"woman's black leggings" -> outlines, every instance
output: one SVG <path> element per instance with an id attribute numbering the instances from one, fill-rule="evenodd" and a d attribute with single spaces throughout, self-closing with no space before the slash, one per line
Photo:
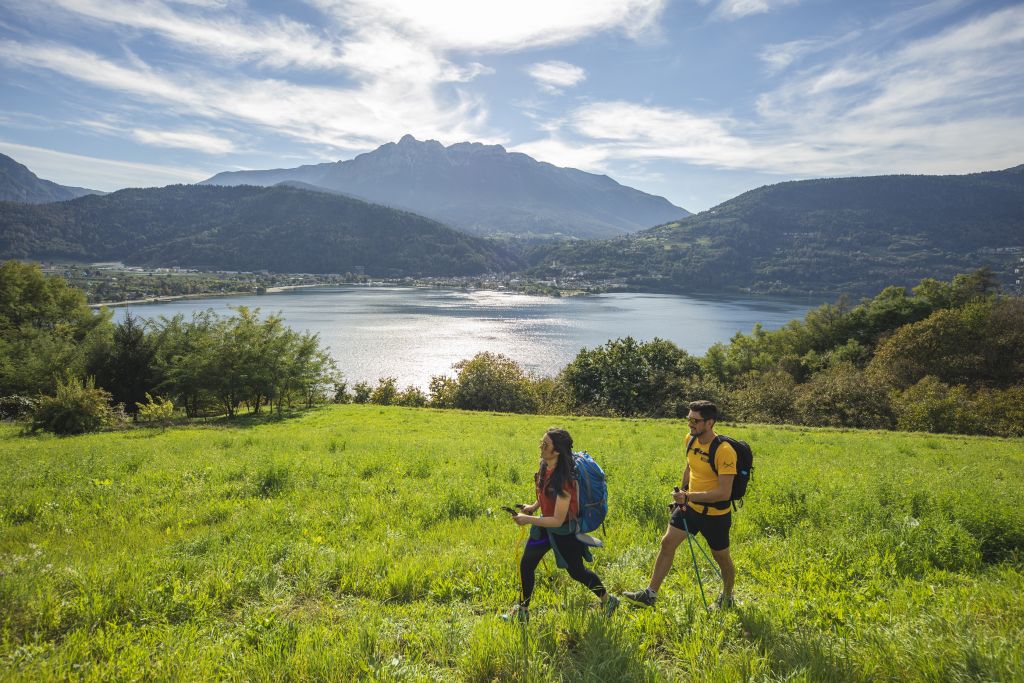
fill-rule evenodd
<path id="1" fill-rule="evenodd" d="M 550 538 L 554 538 L 559 551 L 568 565 L 567 570 L 572 578 L 585 586 L 601 599 L 607 593 L 600 578 L 585 566 L 583 558 L 584 544 L 573 535 L 545 534 Z M 551 548 L 546 539 L 528 541 L 521 559 L 520 568 L 522 584 L 522 606 L 528 608 L 535 584 L 535 570 L 543 557 Z"/>

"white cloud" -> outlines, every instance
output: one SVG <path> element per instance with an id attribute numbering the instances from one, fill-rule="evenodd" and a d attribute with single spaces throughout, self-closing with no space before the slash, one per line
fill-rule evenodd
<path id="1" fill-rule="evenodd" d="M 751 15 L 770 12 L 784 6 L 796 4 L 801 0 L 721 0 L 714 12 L 715 18 L 730 20 L 739 19 Z"/>
<path id="2" fill-rule="evenodd" d="M 609 151 L 605 146 L 592 144 L 584 145 L 571 144 L 556 136 L 520 144 L 509 148 L 509 152 L 517 152 L 526 154 L 538 160 L 550 163 L 557 166 L 574 168 L 595 173 L 604 173 L 607 169 L 607 162 L 609 158 Z"/>
<path id="3" fill-rule="evenodd" d="M 43 69 L 67 76 L 97 86 L 117 91 L 132 93 L 141 97 L 175 101 L 184 106 L 200 107 L 201 102 L 190 90 L 162 76 L 145 65 L 138 64 L 132 68 L 120 66 L 89 51 L 52 43 L 23 43 L 11 40 L 0 40 L 0 59 L 13 66 Z"/>
<path id="4" fill-rule="evenodd" d="M 231 6 L 218 2 L 190 2 L 185 4 L 202 6 L 205 11 L 196 15 L 193 8 L 183 13 L 159 0 L 29 0 L 16 0 L 15 4 L 24 12 L 41 12 L 51 8 L 65 11 L 95 23 L 112 25 L 134 30 L 150 31 L 191 50 L 198 50 L 234 61 L 252 61 L 271 67 L 336 68 L 343 66 L 340 47 L 329 39 L 316 35 L 306 26 L 282 17 L 275 20 L 243 21 L 230 12 L 209 13 L 209 9 L 222 10 Z"/>
<path id="5" fill-rule="evenodd" d="M 166 131 L 137 129 L 133 130 L 131 134 L 134 139 L 144 144 L 160 147 L 187 149 L 208 154 L 225 154 L 235 151 L 234 143 L 227 139 L 199 132 L 189 131 Z"/>
<path id="6" fill-rule="evenodd" d="M 855 40 L 863 35 L 862 31 L 855 30 L 833 39 L 804 39 L 775 44 L 766 45 L 757 56 L 765 65 L 768 73 L 774 75 L 786 70 L 792 65 L 805 59 L 811 55 L 833 49 Z"/>
<path id="7" fill-rule="evenodd" d="M 452 50 L 488 52 L 512 51 L 570 43 L 607 30 L 620 29 L 633 38 L 651 30 L 666 5 L 668 0 L 522 0 L 433 0 L 426 2 L 403 0 L 308 0 L 342 25 L 356 29 L 366 26 L 386 26 L 421 43 L 443 51 Z"/>
<path id="8" fill-rule="evenodd" d="M 123 66 L 83 50 L 56 45 L 0 41 L 0 60 L 23 67 L 44 69 L 148 102 L 160 102 L 170 111 L 219 121 L 225 118 L 260 125 L 302 141 L 328 144 L 336 148 L 353 150 L 395 139 L 407 132 L 451 142 L 477 137 L 487 111 L 479 100 L 465 93 L 457 93 L 454 101 L 442 104 L 435 97 L 432 78 L 424 78 L 437 64 L 415 64 L 415 54 L 395 55 L 375 68 L 394 71 L 394 78 L 366 78 L 366 83 L 350 89 L 298 85 L 275 79 L 219 79 L 206 74 L 180 70 L 170 75 L 142 65 Z"/>
<path id="9" fill-rule="evenodd" d="M 121 58 L 52 42 L 0 40 L 0 60 L 21 69 L 45 71 L 116 93 L 107 115 L 141 103 L 159 103 L 167 116 L 196 117 L 228 125 L 255 124 L 273 133 L 341 151 L 360 151 L 408 133 L 449 143 L 468 139 L 505 141 L 487 125 L 488 110 L 483 100 L 464 85 L 493 71 L 470 54 L 497 53 L 569 43 L 605 31 L 618 31 L 635 38 L 651 33 L 668 0 L 565 0 L 557 3 L 535 0 L 409 2 L 404 0 L 305 0 L 331 19 L 319 28 L 282 16 L 261 16 L 247 10 L 242 0 L 9 0 L 11 8 L 41 23 L 69 28 L 82 21 L 109 29 L 128 56 Z M 144 144 L 187 147 L 211 153 L 231 152 L 230 141 L 192 133 L 154 132 L 157 127 L 135 120 L 133 137 Z M 566 64 L 561 71 L 549 65 L 535 76 L 548 88 L 569 87 L 585 78 L 584 70 Z M 137 54 L 153 59 L 152 37 L 177 50 L 163 53 L 162 62 L 145 63 Z M 302 78 L 296 68 L 320 78 Z"/>
<path id="10" fill-rule="evenodd" d="M 563 88 L 572 87 L 586 80 L 586 72 L 582 67 L 558 60 L 532 64 L 526 71 L 537 82 L 544 91 L 559 95 Z"/>
<path id="11" fill-rule="evenodd" d="M 888 15 L 872 24 L 852 30 L 832 38 L 827 37 L 795 40 L 787 42 L 767 45 L 763 48 L 758 56 L 765 65 L 769 74 L 777 74 L 810 55 L 834 49 L 859 39 L 877 44 L 886 44 L 895 37 L 920 25 L 949 14 L 971 3 L 972 0 L 936 0 Z"/>
<path id="12" fill-rule="evenodd" d="M 65 185 L 80 186 L 103 191 L 111 191 L 127 187 L 141 187 L 162 186 L 170 184 L 197 182 L 211 175 L 210 171 L 123 161 L 71 154 L 38 147 L 23 145 L 0 140 L 0 150 L 26 166 L 39 177 Z"/>
<path id="13" fill-rule="evenodd" d="M 531 143 L 531 148 L 546 151 L 554 163 L 586 152 L 606 167 L 625 161 L 668 159 L 716 168 L 807 175 L 856 175 L 899 172 L 934 173 L 962 173 L 1010 167 L 1024 160 L 1024 37 L 1024 7 L 1018 6 L 977 17 L 934 36 L 919 39 L 887 54 L 852 54 L 830 64 L 798 73 L 758 100 L 757 117 L 750 120 L 622 101 L 592 102 L 576 109 L 562 122 L 549 128 L 549 139 Z"/>

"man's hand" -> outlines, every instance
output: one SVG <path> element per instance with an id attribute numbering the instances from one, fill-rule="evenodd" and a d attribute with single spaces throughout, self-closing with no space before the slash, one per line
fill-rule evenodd
<path id="1" fill-rule="evenodd" d="M 673 493 L 673 498 L 677 504 L 682 505 L 687 502 L 687 492 L 677 489 Z"/>

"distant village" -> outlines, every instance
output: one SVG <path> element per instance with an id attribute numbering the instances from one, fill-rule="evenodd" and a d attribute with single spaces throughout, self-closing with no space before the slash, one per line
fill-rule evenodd
<path id="1" fill-rule="evenodd" d="M 367 276 L 363 267 L 357 266 L 343 274 L 274 273 L 266 270 L 251 272 L 218 270 L 212 271 L 191 268 L 130 266 L 120 262 L 101 262 L 86 264 L 52 263 L 41 263 L 44 273 L 59 276 L 86 293 L 88 303 L 93 306 L 113 306 L 198 297 L 265 294 L 301 287 L 344 285 L 429 287 L 453 289 L 482 289 L 548 296 L 575 296 L 625 290 L 627 285 L 623 279 L 590 280 L 585 272 L 571 272 L 562 277 L 536 280 L 503 273 L 468 276 L 382 278 Z"/>

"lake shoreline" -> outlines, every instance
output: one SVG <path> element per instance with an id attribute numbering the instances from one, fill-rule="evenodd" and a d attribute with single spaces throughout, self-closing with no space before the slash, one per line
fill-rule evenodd
<path id="1" fill-rule="evenodd" d="M 113 308 L 113 322 L 120 323 L 127 314 L 146 319 L 172 318 L 178 314 L 189 320 L 195 313 L 212 308 L 218 315 L 233 316 L 233 308 L 243 306 L 280 317 L 286 325 L 299 332 L 317 333 L 348 382 L 376 383 L 381 377 L 395 377 L 401 386 L 429 387 L 432 377 L 452 374 L 454 364 L 484 352 L 504 355 L 538 376 L 554 376 L 576 357 L 581 348 L 596 348 L 612 340 L 629 336 L 638 341 L 665 339 L 694 355 L 702 355 L 714 343 L 727 343 L 738 332 L 749 333 L 757 322 L 770 331 L 802 317 L 819 302 L 730 295 L 710 296 L 610 292 L 598 295 L 556 297 L 505 290 L 465 288 L 374 282 L 375 283 L 293 288 L 279 292 L 277 297 L 247 295 L 149 302 Z"/>
<path id="2" fill-rule="evenodd" d="M 243 290 L 228 292 L 214 292 L 161 296 L 112 302 L 103 302 L 88 304 L 90 308 L 96 309 L 104 307 L 115 308 L 133 305 L 164 303 L 168 302 L 190 300 L 200 300 L 214 298 L 222 298 L 244 296 L 261 296 L 267 294 L 281 293 L 287 290 L 317 287 L 338 286 L 325 284 L 304 284 L 300 285 L 290 285 L 271 287 L 266 288 L 262 293 L 250 290 Z"/>
<path id="3" fill-rule="evenodd" d="M 576 288 L 549 292 L 486 286 L 474 287 L 459 286 L 453 283 L 437 283 L 409 282 L 405 279 L 393 281 L 382 280 L 368 282 L 318 283 L 267 287 L 264 291 L 242 290 L 223 292 L 207 292 L 177 295 L 158 296 L 129 300 L 92 303 L 87 305 L 95 310 L 103 307 L 116 308 L 134 305 L 155 304 L 182 301 L 227 298 L 245 296 L 260 296 L 282 293 L 286 291 L 302 289 L 337 287 L 428 289 L 458 292 L 471 292 L 478 291 L 552 298 L 580 298 L 614 294 L 631 294 L 687 297 L 696 299 L 739 298 L 777 302 L 806 303 L 812 300 L 820 300 L 823 296 L 724 291 L 692 291 L 685 293 L 654 289 L 620 288 L 594 291 Z"/>

